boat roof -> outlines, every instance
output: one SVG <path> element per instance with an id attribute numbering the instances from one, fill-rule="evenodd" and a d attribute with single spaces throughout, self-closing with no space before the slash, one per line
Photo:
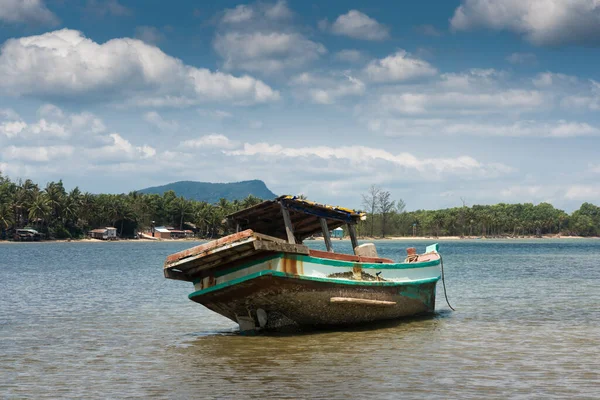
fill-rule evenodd
<path id="1" fill-rule="evenodd" d="M 346 224 L 355 224 L 359 221 L 366 219 L 366 214 L 361 212 L 346 208 L 320 204 L 293 196 L 281 196 L 273 200 L 268 200 L 251 207 L 229 215 L 226 218 L 231 227 L 238 225 L 239 230 L 251 229 L 256 232 L 287 240 L 286 231 L 280 203 L 284 205 L 289 211 L 295 237 L 300 241 L 313 235 L 321 232 L 320 218 L 325 218 L 329 231 Z"/>

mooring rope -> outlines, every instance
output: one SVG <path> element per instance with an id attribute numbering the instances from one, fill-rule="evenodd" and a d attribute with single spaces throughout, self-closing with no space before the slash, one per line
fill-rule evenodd
<path id="1" fill-rule="evenodd" d="M 451 305 L 448 298 L 446 289 L 444 272 L 443 261 L 441 254 L 440 253 L 441 272 L 443 285 L 444 293 L 447 304 L 450 308 L 451 310 L 456 311 Z"/>

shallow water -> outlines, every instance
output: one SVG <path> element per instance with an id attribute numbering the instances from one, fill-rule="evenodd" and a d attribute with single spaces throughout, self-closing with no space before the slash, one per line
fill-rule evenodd
<path id="1" fill-rule="evenodd" d="M 113 398 L 136 397 L 182 398 L 406 398 L 600 398 L 600 240 L 557 240 L 501 241 L 441 241 L 449 297 L 457 312 L 452 312 L 445 303 L 441 281 L 438 285 L 437 313 L 433 316 L 350 330 L 317 332 L 298 335 L 244 337 L 236 334 L 236 324 L 186 299 L 193 289 L 190 283 L 163 279 L 162 266 L 165 256 L 193 245 L 189 242 L 153 243 L 40 243 L 0 244 L 0 398 Z M 403 260 L 406 247 L 424 248 L 430 242 L 381 242 L 376 243 L 380 256 Z M 337 250 L 350 251 L 349 242 L 334 241 Z M 308 246 L 321 249 L 324 243 L 307 241 Z"/>

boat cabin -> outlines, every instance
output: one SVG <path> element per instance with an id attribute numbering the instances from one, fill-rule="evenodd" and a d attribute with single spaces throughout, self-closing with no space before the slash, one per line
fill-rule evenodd
<path id="1" fill-rule="evenodd" d="M 198 277 L 206 275 L 206 271 L 226 265 L 231 266 L 240 261 L 262 256 L 266 253 L 282 253 L 306 255 L 321 258 L 352 262 L 393 263 L 390 259 L 379 258 L 373 244 L 369 243 L 359 246 L 355 227 L 358 222 L 366 219 L 366 214 L 350 209 L 319 204 L 292 196 L 282 196 L 273 200 L 269 200 L 227 216 L 224 222 L 237 233 L 168 256 L 164 268 L 165 278 L 193 281 Z M 334 253 L 331 241 L 330 232 L 345 225 L 355 254 L 344 254 Z M 323 236 L 327 251 L 312 250 L 301 243 L 305 240 L 319 234 Z"/>
<path id="2" fill-rule="evenodd" d="M 306 239 L 318 234 L 322 234 L 328 251 L 333 253 L 330 232 L 346 224 L 354 249 L 358 246 L 355 226 L 359 221 L 365 220 L 367 214 L 346 208 L 324 205 L 291 196 L 282 196 L 272 200 L 265 201 L 254 206 L 226 216 L 229 226 L 238 232 L 242 230 L 251 229 L 255 232 L 286 240 L 289 244 L 300 244 Z"/>

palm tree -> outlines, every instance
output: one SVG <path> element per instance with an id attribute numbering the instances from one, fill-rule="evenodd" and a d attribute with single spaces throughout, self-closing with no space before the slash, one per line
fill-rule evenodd
<path id="1" fill-rule="evenodd" d="M 178 197 L 171 202 L 171 207 L 172 211 L 176 214 L 179 219 L 180 223 L 180 230 L 183 230 L 183 224 L 185 217 L 191 215 L 192 210 L 192 206 L 190 202 L 183 197 Z"/>
<path id="2" fill-rule="evenodd" d="M 34 196 L 32 203 L 29 209 L 29 213 L 28 217 L 30 221 L 34 221 L 38 230 L 42 220 L 47 225 L 48 220 L 51 210 L 50 202 L 46 193 L 38 191 Z"/>
<path id="3" fill-rule="evenodd" d="M 0 203 L 0 227 L 3 229 L 7 229 L 14 224 L 14 216 L 13 211 L 10 206 L 6 203 Z"/>

